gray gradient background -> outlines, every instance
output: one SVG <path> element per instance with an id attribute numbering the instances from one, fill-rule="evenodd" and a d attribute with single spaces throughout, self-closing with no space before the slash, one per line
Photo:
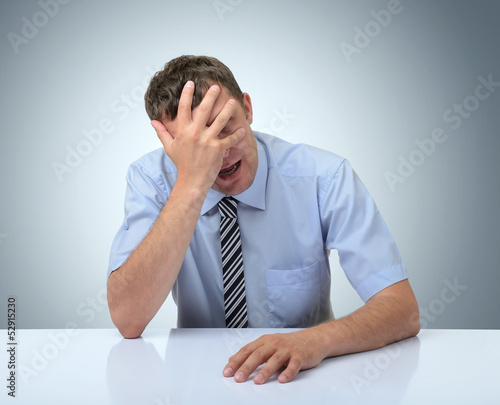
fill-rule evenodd
<path id="1" fill-rule="evenodd" d="M 295 117 L 276 135 L 293 142 L 305 142 L 346 156 L 373 195 L 396 240 L 410 274 L 410 280 L 422 309 L 434 308 L 435 316 L 423 325 L 430 328 L 500 328 L 499 271 L 499 161 L 500 87 L 455 131 L 441 117 L 446 110 L 473 93 L 480 75 L 500 81 L 499 26 L 500 5 L 494 1 L 401 1 L 402 10 L 349 64 L 339 47 L 342 42 L 352 44 L 356 29 L 375 19 L 369 12 L 387 8 L 387 1 L 235 1 L 221 0 L 232 7 L 220 18 L 211 0 L 122 2 L 124 1 L 70 1 L 15 53 L 8 39 L 9 31 L 20 35 L 24 17 L 30 20 L 42 8 L 34 1 L 1 2 L 1 109 L 0 183 L 2 191 L 0 218 L 0 309 L 0 327 L 6 328 L 6 296 L 18 296 L 18 328 L 64 328 L 70 321 L 83 328 L 113 327 L 103 297 L 109 248 L 122 219 L 127 165 L 141 155 L 160 146 L 141 103 L 120 112 L 115 110 L 122 96 L 142 97 L 145 81 L 168 60 L 181 54 L 208 54 L 219 58 L 232 69 L 242 88 L 251 94 L 255 110 L 254 130 L 266 130 L 283 108 Z M 393 192 L 384 177 L 386 171 L 397 172 L 399 154 L 407 157 L 416 148 L 414 140 L 428 138 L 435 127 L 443 128 L 449 138 Z M 59 182 L 52 168 L 53 161 L 64 163 L 67 147 L 75 148 L 85 138 L 82 131 L 94 129 L 107 117 L 115 127 L 76 168 Z M 332 255 L 332 297 L 335 316 L 344 316 L 362 304 Z M 175 327 L 175 307 L 170 297 L 149 326 Z M 440 297 L 447 280 L 467 287 L 452 303 L 443 303 Z"/>

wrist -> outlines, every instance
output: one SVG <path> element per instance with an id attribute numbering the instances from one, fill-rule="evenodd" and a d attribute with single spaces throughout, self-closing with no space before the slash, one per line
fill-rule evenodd
<path id="1" fill-rule="evenodd" d="M 316 335 L 315 342 L 322 352 L 325 358 L 345 354 L 342 350 L 342 344 L 341 339 L 339 339 L 338 331 L 334 323 L 337 321 L 331 320 L 315 326 L 309 329 L 313 329 Z"/>
<path id="2" fill-rule="evenodd" d="M 207 194 L 210 187 L 202 187 L 191 182 L 178 179 L 175 184 L 169 197 L 170 204 L 180 205 L 184 205 L 187 209 L 191 209 L 196 211 L 198 216 L 201 210 Z"/>
<path id="3" fill-rule="evenodd" d="M 317 354 L 323 359 L 331 356 L 330 352 L 331 350 L 331 337 L 327 334 L 328 330 L 323 327 L 323 324 L 307 328 L 299 332 L 307 336 L 306 340 L 310 346 L 315 348 Z"/>

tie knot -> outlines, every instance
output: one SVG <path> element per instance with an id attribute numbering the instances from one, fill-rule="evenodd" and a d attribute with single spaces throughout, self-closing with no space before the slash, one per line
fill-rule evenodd
<path id="1" fill-rule="evenodd" d="M 219 201 L 218 206 L 221 217 L 230 218 L 237 218 L 237 200 L 231 197 L 225 197 Z"/>

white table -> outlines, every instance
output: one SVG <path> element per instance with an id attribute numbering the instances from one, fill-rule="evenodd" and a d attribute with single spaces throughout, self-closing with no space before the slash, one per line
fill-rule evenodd
<path id="1" fill-rule="evenodd" d="M 147 329 L 142 338 L 131 340 L 124 340 L 115 329 L 103 330 L 92 329 L 73 332 L 63 330 L 17 330 L 17 383 L 15 399 L 7 397 L 6 377 L 8 360 L 6 350 L 2 348 L 2 386 L 0 404 L 155 404 L 201 404 L 305 404 L 500 404 L 500 330 L 422 330 L 418 336 L 374 351 L 327 359 L 316 368 L 302 372 L 289 384 L 279 384 L 275 376 L 263 386 L 255 385 L 250 379 L 244 383 L 237 383 L 232 379 L 222 377 L 222 370 L 228 357 L 243 345 L 265 333 L 286 332 L 291 330 L 263 329 L 231 330 L 221 329 Z M 7 330 L 0 330 L 4 337 L 1 341 L 6 342 Z"/>

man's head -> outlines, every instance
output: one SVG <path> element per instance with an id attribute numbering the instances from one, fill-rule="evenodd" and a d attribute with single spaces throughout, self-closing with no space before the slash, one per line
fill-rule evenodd
<path id="1" fill-rule="evenodd" d="M 230 99 L 234 99 L 236 104 L 232 114 L 225 126 L 219 133 L 219 138 L 223 138 L 235 132 L 240 128 L 245 129 L 245 135 L 225 153 L 219 173 L 211 188 L 227 195 L 238 195 L 250 187 L 254 180 L 258 164 L 257 143 L 250 126 L 253 119 L 253 114 L 250 96 L 246 93 L 242 93 L 231 71 L 222 63 L 215 58 L 203 56 L 181 56 L 167 63 L 162 71 L 155 74 L 145 95 L 146 109 L 151 120 L 160 121 L 174 139 L 183 131 L 177 115 L 180 97 L 186 82 L 193 81 L 195 86 L 191 108 L 194 114 L 210 87 L 217 84 L 220 88 L 220 93 L 213 106 L 205 126 L 210 127 L 216 118 Z"/>
<path id="2" fill-rule="evenodd" d="M 195 84 L 195 92 L 193 98 L 192 109 L 198 106 L 201 102 L 205 93 L 213 84 L 217 84 L 225 88 L 234 99 L 243 107 L 243 94 L 232 73 L 227 66 L 215 58 L 206 56 L 183 55 L 172 60 L 165 64 L 164 69 L 156 73 L 152 79 L 145 95 L 145 100 L 146 112 L 151 120 L 171 120 L 176 119 L 179 101 L 183 87 L 188 80 L 192 80 Z"/>

